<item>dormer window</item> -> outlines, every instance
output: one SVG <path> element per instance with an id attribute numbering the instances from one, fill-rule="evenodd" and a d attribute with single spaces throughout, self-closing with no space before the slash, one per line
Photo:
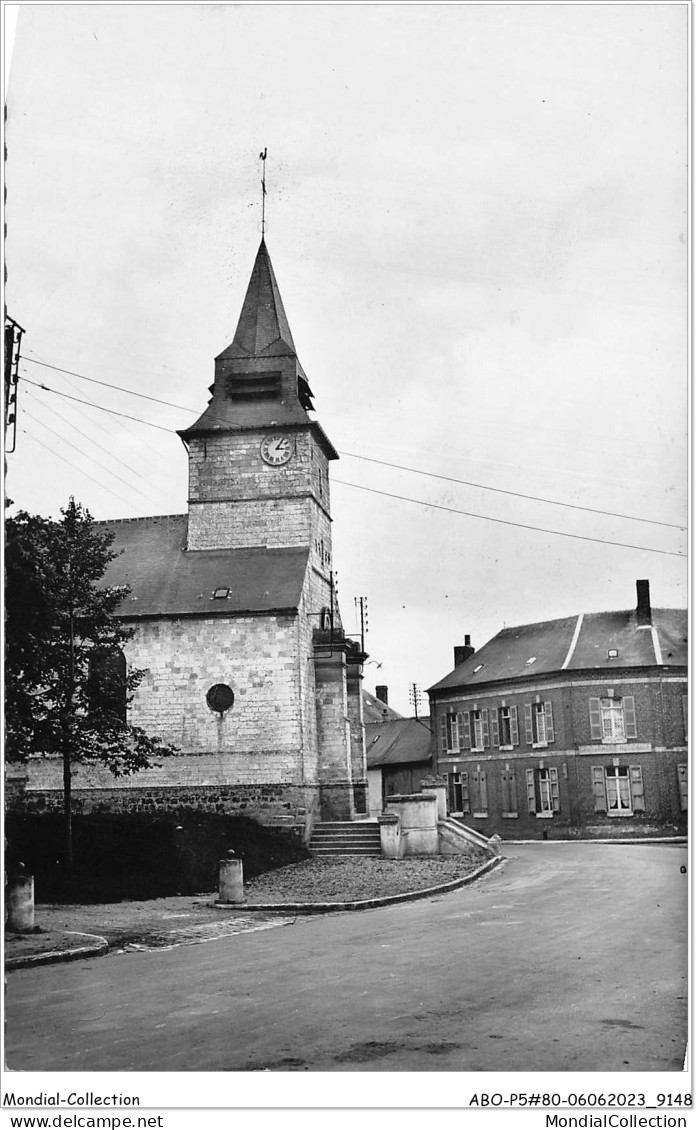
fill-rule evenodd
<path id="1" fill-rule="evenodd" d="M 608 649 L 607 658 L 611 660 L 619 658 L 619 653 L 618 649 Z"/>
<path id="2" fill-rule="evenodd" d="M 228 599 L 230 592 L 230 587 L 218 587 L 213 591 L 212 599 L 217 600 Z"/>

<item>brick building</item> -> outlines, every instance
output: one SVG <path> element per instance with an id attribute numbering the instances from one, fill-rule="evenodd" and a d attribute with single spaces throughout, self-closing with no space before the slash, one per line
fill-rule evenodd
<path id="1" fill-rule="evenodd" d="M 488 835 L 496 833 L 505 838 L 670 834 L 687 829 L 687 614 L 685 610 L 651 608 L 648 581 L 637 581 L 637 605 L 635 610 L 587 614 L 503 630 L 476 653 L 468 642 L 455 650 L 455 669 L 430 688 L 431 722 L 436 739 L 436 771 L 448 778 L 449 810 Z"/>
<path id="2" fill-rule="evenodd" d="M 147 671 L 129 708 L 131 721 L 179 747 L 180 754 L 132 777 L 115 779 L 105 770 L 76 770 L 73 793 L 75 810 L 122 809 L 155 811 L 188 807 L 243 814 L 309 831 L 316 819 L 348 819 L 366 811 L 367 780 L 361 690 L 363 654 L 343 632 L 333 584 L 329 468 L 337 453 L 313 414 L 312 393 L 296 351 L 266 245 L 262 238 L 233 341 L 216 359 L 211 401 L 196 423 L 179 433 L 189 456 L 188 514 L 108 522 L 117 554 L 104 581 L 131 586 L 118 614 L 137 630 L 127 649 L 127 662 Z M 50 807 L 60 803 L 61 767 L 53 758 L 31 761 L 24 789 L 25 807 Z"/>

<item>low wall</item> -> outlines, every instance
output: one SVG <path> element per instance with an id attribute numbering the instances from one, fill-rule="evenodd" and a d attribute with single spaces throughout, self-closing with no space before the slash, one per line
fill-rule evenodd
<path id="1" fill-rule="evenodd" d="M 438 823 L 437 817 L 438 803 L 437 796 L 420 793 L 407 795 L 389 797 L 385 810 L 385 814 L 392 814 L 399 817 L 404 856 L 413 855 L 437 855 L 439 850 Z"/>

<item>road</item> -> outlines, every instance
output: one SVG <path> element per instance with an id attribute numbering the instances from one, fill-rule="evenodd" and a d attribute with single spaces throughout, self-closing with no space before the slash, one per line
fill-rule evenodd
<path id="1" fill-rule="evenodd" d="M 506 845 L 504 866 L 464 889 L 431 899 L 368 911 L 301 919 L 278 928 L 165 951 L 129 953 L 11 972 L 7 976 L 6 1056 L 9 1069 L 39 1071 L 247 1071 L 251 1070 L 372 1071 L 681 1071 L 685 1052 L 687 1021 L 687 903 L 686 848 L 670 845 L 539 844 Z"/>

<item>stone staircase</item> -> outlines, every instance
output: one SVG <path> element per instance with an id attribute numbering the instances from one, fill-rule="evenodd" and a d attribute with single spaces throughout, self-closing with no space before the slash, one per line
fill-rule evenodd
<path id="1" fill-rule="evenodd" d="M 340 856 L 347 855 L 377 857 L 381 857 L 381 843 L 379 826 L 376 820 L 362 820 L 358 821 L 330 822 L 317 823 L 314 827 L 309 845 L 310 852 L 317 856 Z"/>

